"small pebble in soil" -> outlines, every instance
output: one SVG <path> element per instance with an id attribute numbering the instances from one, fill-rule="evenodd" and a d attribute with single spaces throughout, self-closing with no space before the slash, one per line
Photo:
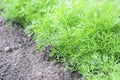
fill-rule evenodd
<path id="1" fill-rule="evenodd" d="M 9 47 L 5 47 L 4 51 L 7 52 L 11 52 L 13 50 Z"/>

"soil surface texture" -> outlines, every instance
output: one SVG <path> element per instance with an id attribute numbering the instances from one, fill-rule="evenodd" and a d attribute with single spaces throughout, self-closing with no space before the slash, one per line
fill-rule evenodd
<path id="1" fill-rule="evenodd" d="M 20 31 L 17 26 L 11 27 L 7 27 L 5 20 L 2 18 L 0 18 L 0 80 L 80 80 L 79 76 L 75 74 L 71 74 L 63 69 L 62 65 L 54 63 L 50 61 L 47 61 L 45 57 L 47 57 L 44 52 L 40 52 L 36 51 L 35 46 L 35 42 L 33 41 L 28 37 L 27 37 L 23 31 Z"/>

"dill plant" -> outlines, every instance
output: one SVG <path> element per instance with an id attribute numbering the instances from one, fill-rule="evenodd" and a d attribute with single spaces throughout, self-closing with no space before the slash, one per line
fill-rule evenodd
<path id="1" fill-rule="evenodd" d="M 5 0 L 5 4 L 4 15 L 8 20 L 14 21 L 14 20 L 18 22 L 23 25 L 26 33 L 31 36 L 33 34 L 34 34 L 33 38 L 37 43 L 37 48 L 39 49 L 43 47 L 47 47 L 48 45 L 52 45 L 53 47 L 51 50 L 50 55 L 53 59 L 54 60 L 58 62 L 62 62 L 65 67 L 66 68 L 71 71 L 77 71 L 81 74 L 86 78 L 89 80 L 101 80 L 119 80 L 120 68 L 119 70 L 120 64 L 120 21 L 119 17 L 120 9 L 120 5 L 119 7 L 120 1 L 118 0 L 29 0 L 25 1 L 21 0 Z"/>

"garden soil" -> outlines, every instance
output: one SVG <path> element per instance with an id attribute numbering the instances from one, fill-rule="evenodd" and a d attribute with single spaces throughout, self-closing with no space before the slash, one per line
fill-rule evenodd
<path id="1" fill-rule="evenodd" d="M 80 80 L 80 76 L 79 76 L 76 74 L 71 74 L 67 71 L 64 70 L 61 64 L 52 62 L 47 60 L 46 61 L 46 56 L 47 57 L 45 52 L 40 52 L 36 51 L 35 46 L 35 42 L 30 39 L 30 38 L 26 36 L 24 32 L 20 30 L 17 26 L 14 25 L 13 27 L 7 27 L 6 22 L 3 18 L 0 18 L 0 80 Z"/>

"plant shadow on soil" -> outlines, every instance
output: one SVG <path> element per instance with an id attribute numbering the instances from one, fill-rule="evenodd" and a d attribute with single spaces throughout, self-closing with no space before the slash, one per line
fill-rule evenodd
<path id="1" fill-rule="evenodd" d="M 47 60 L 48 54 L 47 56 L 45 52 L 42 52 L 36 51 L 35 44 L 35 42 L 30 39 L 22 30 L 21 32 L 17 26 L 18 25 L 13 25 L 13 27 L 8 28 L 4 19 L 5 18 L 0 18 L 0 80 L 80 80 L 81 78 L 82 77 L 75 72 L 71 73 L 69 71 L 65 71 L 60 63 L 55 63 Z"/>

